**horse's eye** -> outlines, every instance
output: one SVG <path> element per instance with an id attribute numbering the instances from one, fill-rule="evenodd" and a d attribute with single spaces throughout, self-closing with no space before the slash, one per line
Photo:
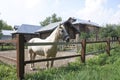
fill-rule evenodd
<path id="1" fill-rule="evenodd" d="M 64 30 L 61 30 L 61 32 L 64 32 Z"/>

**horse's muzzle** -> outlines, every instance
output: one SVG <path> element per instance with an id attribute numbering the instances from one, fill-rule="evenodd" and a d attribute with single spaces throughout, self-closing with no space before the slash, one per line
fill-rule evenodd
<path id="1" fill-rule="evenodd" d="M 69 42 L 70 38 L 69 35 L 65 35 L 67 36 L 64 36 L 63 40 L 66 40 L 64 41 Z"/>

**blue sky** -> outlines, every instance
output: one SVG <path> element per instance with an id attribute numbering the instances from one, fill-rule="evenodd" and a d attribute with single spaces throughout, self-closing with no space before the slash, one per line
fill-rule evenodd
<path id="1" fill-rule="evenodd" d="M 101 25 L 109 23 L 116 24 L 120 23 L 120 0 L 1 0 L 0 3 L 0 19 L 1 19 L 5 21 L 10 25 L 14 26 L 15 25 L 28 24 L 39 25 L 39 22 L 43 20 L 47 17 L 53 15 L 51 14 L 55 13 L 59 16 L 63 18 L 64 21 L 70 17 L 76 17 L 80 19 L 89 20 L 90 20 L 97 23 Z"/>

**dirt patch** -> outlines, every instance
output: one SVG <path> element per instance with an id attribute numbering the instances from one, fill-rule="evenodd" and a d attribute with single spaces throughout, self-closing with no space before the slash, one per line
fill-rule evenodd
<path id="1" fill-rule="evenodd" d="M 16 65 L 16 50 L 12 50 L 8 51 L 0 51 L 0 56 L 8 57 L 12 59 L 13 60 L 15 61 L 8 60 L 2 57 L 0 57 L 0 60 L 4 62 L 9 64 Z M 75 58 L 68 58 L 70 59 L 66 59 L 58 60 L 54 61 L 54 67 L 57 67 L 66 66 L 69 64 L 67 63 L 73 62 L 77 59 Z M 66 56 L 78 54 L 74 51 L 58 51 L 57 56 L 57 57 Z M 35 67 L 41 69 L 45 69 L 45 63 L 47 62 L 41 62 L 39 63 L 35 63 Z M 25 67 L 25 72 L 31 72 L 29 65 L 28 63 Z M 25 60 L 29 60 L 28 56 L 28 52 L 26 49 L 25 51 Z M 41 56 L 37 56 L 36 59 L 43 59 L 46 57 Z"/>

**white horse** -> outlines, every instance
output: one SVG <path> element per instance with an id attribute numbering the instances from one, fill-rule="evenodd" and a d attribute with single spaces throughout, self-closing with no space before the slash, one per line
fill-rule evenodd
<path id="1" fill-rule="evenodd" d="M 52 58 L 56 57 L 57 49 L 57 44 L 52 44 L 54 45 L 47 45 L 33 46 L 28 46 L 28 50 L 30 55 L 29 54 L 30 60 L 34 60 L 37 54 L 38 55 L 45 56 L 47 58 L 54 57 Z M 54 42 L 58 42 L 60 38 L 66 41 L 69 41 L 69 36 L 65 28 L 64 24 L 59 24 L 61 25 L 58 25 L 56 29 L 52 32 L 50 36 L 45 39 L 36 38 L 32 38 L 28 43 L 39 43 Z M 51 63 L 51 65 L 49 65 L 49 61 L 47 61 L 46 68 L 53 67 L 54 60 L 52 60 Z M 34 63 L 31 63 L 31 67 L 30 65 L 31 70 L 34 70 Z"/>

